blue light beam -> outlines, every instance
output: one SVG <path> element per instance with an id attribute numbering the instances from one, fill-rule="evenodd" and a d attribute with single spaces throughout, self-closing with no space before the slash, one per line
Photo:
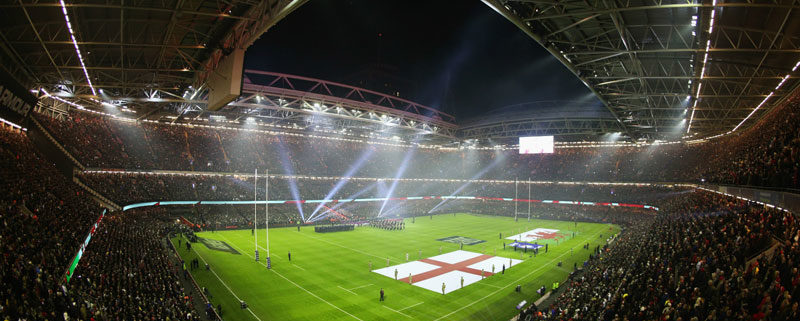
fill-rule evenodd
<path id="1" fill-rule="evenodd" d="M 493 162 L 471 178 L 470 177 L 470 181 L 478 179 L 484 175 L 493 168 L 505 161 L 506 156 L 504 154 L 495 158 Z M 456 195 L 472 183 L 468 181 L 468 182 L 462 185 L 453 193 L 449 196 L 454 196 Z M 431 213 L 450 199 L 444 199 L 430 210 L 428 213 Z"/>
<path id="2" fill-rule="evenodd" d="M 283 142 L 283 139 L 279 137 L 278 141 L 279 143 L 279 152 L 281 159 L 281 164 L 283 169 L 285 173 L 291 176 L 294 176 L 293 167 L 290 162 L 288 156 L 288 152 Z M 301 200 L 296 183 L 296 180 L 293 178 L 287 178 L 291 194 L 295 200 Z M 297 202 L 296 205 L 299 212 L 303 221 L 305 221 L 304 215 L 301 202 Z"/>
<path id="3" fill-rule="evenodd" d="M 403 159 L 399 168 L 395 176 L 395 180 L 392 183 L 385 197 L 387 198 L 383 203 L 379 212 L 378 217 L 380 217 L 388 201 L 388 198 L 391 198 L 394 191 L 399 181 L 399 178 L 401 178 L 406 170 L 409 164 L 411 159 L 414 155 L 416 151 L 416 147 L 412 147 L 406 154 Z"/>
<path id="4" fill-rule="evenodd" d="M 373 148 L 367 148 L 359 157 L 359 158 L 347 171 L 343 176 L 336 184 L 327 194 L 324 199 L 330 199 L 334 195 L 349 182 L 348 178 L 361 168 L 373 153 Z M 313 212 L 309 217 L 309 220 L 313 218 L 318 212 L 322 207 L 324 203 L 319 203 Z"/>

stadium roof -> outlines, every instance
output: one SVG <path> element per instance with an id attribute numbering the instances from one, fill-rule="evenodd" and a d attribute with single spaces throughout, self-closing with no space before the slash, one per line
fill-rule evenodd
<path id="1" fill-rule="evenodd" d="M 753 123 L 797 86 L 797 78 L 792 76 L 800 57 L 800 10 L 797 1 L 750 1 L 708 0 L 704 1 L 650 0 L 612 1 L 482 0 L 488 5 L 504 16 L 554 55 L 590 88 L 603 102 L 631 137 L 659 138 L 681 130 L 702 137 L 728 132 Z"/>
<path id="2" fill-rule="evenodd" d="M 190 85 L 203 83 L 222 58 L 235 48 L 247 48 L 267 29 L 307 0 L 234 0 L 222 1 L 200 0 L 127 0 L 49 1 L 17 0 L 0 5 L 0 36 L 2 47 L 0 51 L 0 62 L 19 82 L 32 88 L 40 87 L 71 99 L 95 99 L 122 104 L 143 104 L 149 106 L 185 100 L 180 94 Z"/>
<path id="3" fill-rule="evenodd" d="M 514 144 L 517 137 L 524 136 L 544 136 L 551 135 L 560 136 L 562 141 L 595 140 L 599 136 L 607 133 L 622 132 L 622 126 L 604 107 L 590 104 L 580 101 L 538 101 L 508 106 L 495 111 L 488 115 L 464 121 L 459 127 L 459 137 L 466 139 L 491 139 L 495 142 L 509 143 Z"/>
<path id="4" fill-rule="evenodd" d="M 495 114 L 478 121 L 461 121 L 421 105 L 377 93 L 373 98 L 355 97 L 352 93 L 367 94 L 367 90 L 351 87 L 352 92 L 335 93 L 333 87 L 348 89 L 346 85 L 288 75 L 270 75 L 283 81 L 310 82 L 313 86 L 294 92 L 268 80 L 258 81 L 255 70 L 246 72 L 243 96 L 220 112 L 239 118 L 253 114 L 255 107 L 264 111 L 259 116 L 297 120 L 302 118 L 309 124 L 307 107 L 317 100 L 333 99 L 368 111 L 377 110 L 400 121 L 411 136 L 429 132 L 432 124 L 444 129 L 441 138 L 499 138 L 541 134 L 577 136 L 623 131 L 631 139 L 698 138 L 729 132 L 752 124 L 800 84 L 793 75 L 800 59 L 800 20 L 797 1 L 619 1 L 482 0 L 554 55 L 599 97 L 609 113 L 589 112 L 578 105 L 567 104 L 532 114 Z M 222 58 L 236 48 L 246 48 L 268 29 L 307 0 L 230 0 L 226 1 L 186 0 L 47 1 L 20 0 L 0 5 L 0 65 L 30 89 L 39 87 L 70 101 L 102 107 L 103 102 L 136 111 L 138 118 L 183 115 L 196 117 L 203 114 L 204 94 L 196 95 Z M 355 123 L 381 123 L 360 113 L 338 113 L 332 126 L 370 129 Z M 281 106 L 279 95 L 290 95 L 295 106 Z M 273 94 L 272 102 L 255 101 Z"/>

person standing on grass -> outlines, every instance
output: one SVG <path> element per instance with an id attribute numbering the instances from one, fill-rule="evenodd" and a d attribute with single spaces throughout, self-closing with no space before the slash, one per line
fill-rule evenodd
<path id="1" fill-rule="evenodd" d="M 444 281 L 442 284 L 442 293 L 444 296 L 445 292 L 446 285 Z"/>
<path id="2" fill-rule="evenodd" d="M 492 264 L 492 272 L 494 275 L 495 271 L 495 266 L 496 265 Z"/>
<path id="3" fill-rule="evenodd" d="M 461 288 L 463 288 L 464 284 L 464 278 L 462 275 L 460 280 L 461 284 Z"/>
<path id="4" fill-rule="evenodd" d="M 502 267 L 502 274 L 504 274 L 506 267 L 505 269 L 505 264 L 503 264 Z"/>
<path id="5" fill-rule="evenodd" d="M 380 291 L 380 301 L 384 301 L 384 294 L 385 296 L 383 288 L 381 288 Z"/>
<path id="6" fill-rule="evenodd" d="M 395 273 L 394 273 L 396 281 L 398 278 L 398 271 L 399 270 L 395 269 Z"/>
<path id="7" fill-rule="evenodd" d="M 291 253 L 292 252 L 288 251 L 288 259 L 291 263 Z"/>

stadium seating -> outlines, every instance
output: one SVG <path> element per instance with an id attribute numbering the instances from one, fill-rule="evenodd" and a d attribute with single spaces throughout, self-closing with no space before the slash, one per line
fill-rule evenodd
<path id="1" fill-rule="evenodd" d="M 714 194 L 664 187 L 534 184 L 532 198 L 645 203 L 662 207 L 660 212 L 603 207 L 534 204 L 531 213 L 534 218 L 615 223 L 625 229 L 608 247 L 584 250 L 593 254 L 585 268 L 562 285 L 564 293 L 536 312 L 526 311 L 522 314 L 540 320 L 580 320 L 590 318 L 608 320 L 797 320 L 800 295 L 800 226 L 792 214 Z M 193 320 L 199 316 L 181 282 L 180 266 L 171 263 L 161 241 L 175 227 L 165 222 L 177 213 L 203 228 L 251 228 L 252 207 L 225 205 L 210 207 L 184 207 L 173 213 L 157 209 L 141 209 L 107 215 L 90 244 L 72 282 L 62 282 L 68 264 L 102 211 L 89 195 L 60 174 L 36 149 L 23 131 L 0 129 L 0 185 L 2 189 L 0 276 L 6 286 L 0 290 L 0 316 L 12 320 L 134 319 Z M 364 154 L 370 157 L 352 177 L 391 177 L 410 148 L 406 147 L 233 130 L 131 122 L 72 111 L 68 122 L 38 114 L 34 115 L 61 144 L 88 167 L 139 170 L 143 173 L 78 173 L 77 178 L 119 204 L 165 200 L 251 200 L 253 189 L 249 178 L 234 175 L 218 176 L 145 173 L 152 170 L 250 173 L 253 168 L 315 176 L 341 176 Z M 470 178 L 482 169 L 488 169 L 481 178 L 568 181 L 592 181 L 709 182 L 797 189 L 800 185 L 800 143 L 798 103 L 794 100 L 746 132 L 692 145 L 678 144 L 640 147 L 560 148 L 552 155 L 520 156 L 514 151 L 416 149 L 405 178 Z M 398 182 L 394 196 L 451 195 L 468 195 L 492 197 L 513 197 L 515 184 L 486 182 L 462 187 L 463 182 Z M 391 181 L 351 181 L 334 194 L 328 195 L 337 180 L 303 178 L 294 180 L 300 198 L 384 197 Z M 494 215 L 514 215 L 513 203 L 473 200 L 446 203 L 439 212 L 475 212 Z M 386 215 L 426 216 L 441 200 L 397 201 L 386 208 Z M 348 216 L 342 223 L 355 223 L 375 217 L 381 203 L 354 203 L 336 207 Z M 300 222 L 296 203 L 270 206 L 270 226 L 288 226 Z M 270 199 L 295 199 L 288 180 L 274 177 L 270 182 Z M 318 210 L 316 204 L 298 205 L 308 215 Z M 528 193 L 523 183 L 520 198 Z"/>
<path id="2" fill-rule="evenodd" d="M 612 246 L 602 249 L 597 257 L 591 261 L 583 273 L 572 278 L 565 293 L 550 306 L 541 308 L 534 320 L 582 320 L 586 319 L 623 320 L 796 320 L 800 277 L 797 268 L 799 230 L 794 215 L 709 193 L 695 193 L 688 197 L 676 197 L 665 202 L 663 215 L 644 220 L 640 219 L 629 225 Z M 754 256 L 775 243 L 778 248 L 770 255 Z"/>
<path id="3" fill-rule="evenodd" d="M 800 140 L 797 116 L 798 102 L 791 102 L 747 133 L 714 139 L 706 143 L 690 145 L 680 144 L 634 147 L 580 147 L 558 148 L 553 155 L 519 155 L 516 150 L 443 150 L 427 148 L 416 148 L 404 177 L 415 178 L 470 178 L 485 168 L 484 177 L 498 179 L 591 181 L 698 182 L 702 179 L 714 183 L 798 188 Z M 351 176 L 372 177 L 391 177 L 393 173 L 387 172 L 387 168 L 398 168 L 409 148 L 379 144 L 368 145 L 363 143 L 342 140 L 206 127 L 192 127 L 141 122 L 137 123 L 80 112 L 70 112 L 70 121 L 60 121 L 41 115 L 36 116 L 70 151 L 88 167 L 100 168 L 230 172 L 249 173 L 253 168 L 268 169 L 273 173 L 336 176 L 346 173 L 361 155 L 368 155 L 366 162 Z"/>
<path id="4" fill-rule="evenodd" d="M 160 298 L 181 298 L 185 294 L 170 281 L 174 272 L 149 260 L 161 260 L 163 251 L 154 246 L 142 247 L 127 247 L 122 245 L 160 243 L 145 227 L 144 223 L 123 224 L 113 217 L 105 219 L 100 226 L 101 232 L 93 241 L 89 247 L 90 253 L 79 271 L 90 272 L 76 277 L 79 281 L 64 286 L 64 276 L 70 262 L 89 232 L 92 225 L 101 215 L 101 208 L 83 191 L 59 173 L 53 165 L 39 154 L 24 133 L 9 130 L 4 127 L 0 129 L 0 185 L 2 189 L 0 217 L 0 246 L 3 254 L 0 258 L 0 277 L 5 285 L 0 291 L 0 317 L 10 320 L 89 320 L 91 316 L 97 319 L 163 319 L 174 314 L 173 320 L 192 320 L 184 317 L 193 310 L 176 304 L 172 311 L 164 312 L 162 304 L 153 300 L 131 305 L 122 310 L 122 304 L 138 302 L 124 301 L 145 293 L 156 294 Z M 147 270 L 139 266 L 135 279 L 129 279 L 128 272 L 138 264 L 147 262 Z M 141 261 L 143 257 L 150 255 L 156 258 Z M 138 307 L 145 307 L 141 312 L 131 312 Z M 124 268 L 111 268 L 127 264 L 135 264 Z M 99 253 L 115 254 L 113 258 Z M 126 290 L 131 296 L 121 295 Z M 113 298 L 106 295 L 116 293 Z"/>

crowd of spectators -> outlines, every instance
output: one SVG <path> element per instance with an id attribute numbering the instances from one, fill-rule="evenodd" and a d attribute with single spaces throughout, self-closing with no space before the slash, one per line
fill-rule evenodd
<path id="1" fill-rule="evenodd" d="M 791 188 L 800 189 L 800 124 L 800 98 L 795 98 L 782 108 L 770 114 L 757 125 L 740 135 L 726 137 L 707 143 L 705 147 L 706 154 L 715 156 L 705 158 L 706 163 L 696 167 L 707 181 L 729 184 Z"/>
<path id="2" fill-rule="evenodd" d="M 484 178 L 578 181 L 604 181 L 697 182 L 704 180 L 717 183 L 798 188 L 800 137 L 796 129 L 800 123 L 797 116 L 800 102 L 791 101 L 746 133 L 726 136 L 700 144 L 674 144 L 634 147 L 581 147 L 557 148 L 553 155 L 519 155 L 516 150 L 489 150 L 412 148 L 297 135 L 260 132 L 244 130 L 125 121 L 82 112 L 71 112 L 69 121 L 59 121 L 37 113 L 36 117 L 75 156 L 89 167 L 100 168 L 230 172 L 249 173 L 255 168 L 268 169 L 273 173 L 334 176 L 342 175 L 363 157 L 366 161 L 351 175 L 365 177 L 391 177 L 404 160 L 407 153 L 413 153 L 403 177 L 413 178 L 470 178 L 481 171 Z"/>
<path id="3" fill-rule="evenodd" d="M 343 175 L 362 155 L 367 160 L 351 175 L 365 177 L 390 177 L 394 168 L 399 168 L 406 153 L 414 153 L 403 176 L 410 178 L 469 178 L 486 169 L 480 178 L 503 179 L 614 181 L 695 181 L 706 177 L 709 181 L 754 184 L 766 181 L 775 183 L 775 179 L 743 178 L 753 168 L 726 170 L 725 164 L 753 163 L 766 158 L 767 166 L 759 172 L 764 172 L 777 163 L 782 170 L 773 172 L 770 177 L 783 179 L 776 186 L 793 186 L 796 174 L 795 147 L 795 104 L 791 104 L 756 129 L 767 126 L 771 128 L 772 140 L 768 145 L 760 142 L 764 136 L 757 129 L 755 134 L 715 140 L 701 146 L 669 145 L 637 147 L 577 148 L 560 148 L 552 155 L 519 155 L 514 151 L 443 150 L 375 145 L 346 141 L 240 130 L 124 121 L 81 112 L 71 112 L 69 121 L 62 121 L 36 114 L 37 118 L 75 155 L 89 167 L 131 169 L 187 170 L 250 173 L 254 168 L 269 169 L 272 173 L 334 176 Z M 783 149 L 781 161 L 777 161 L 766 152 L 756 153 L 746 148 L 751 147 Z M 747 157 L 752 161 L 742 162 L 740 157 Z M 782 122 L 768 122 L 775 118 Z M 724 154 L 729 157 L 714 156 Z"/>
<path id="4" fill-rule="evenodd" d="M 62 318 L 64 312 L 74 315 L 79 312 L 75 305 L 80 303 L 77 297 L 60 287 L 70 260 L 77 250 L 93 224 L 101 215 L 101 209 L 83 191 L 60 174 L 53 165 L 37 153 L 30 141 L 24 133 L 0 126 L 0 191 L 0 249 L 0 277 L 4 285 L 0 290 L 0 318 L 36 320 L 40 319 L 57 320 Z"/>
<path id="5" fill-rule="evenodd" d="M 169 252 L 163 241 L 172 227 L 164 217 L 158 218 L 158 210 L 146 209 L 127 212 L 123 215 L 111 215 L 105 218 L 88 246 L 72 280 L 69 284 L 69 293 L 84 298 L 85 312 L 81 313 L 80 319 L 86 320 L 90 318 L 110 320 L 200 320 L 200 316 L 194 309 L 191 300 L 179 279 L 182 274 L 181 267 L 167 257 Z"/>
<path id="6" fill-rule="evenodd" d="M 688 179 L 685 163 L 699 159 L 696 153 L 685 152 L 683 146 L 660 146 L 656 148 L 623 147 L 591 148 L 563 148 L 550 155 L 519 155 L 516 150 L 489 150 L 414 148 L 328 139 L 240 130 L 160 124 L 146 122 L 134 123 L 74 111 L 68 121 L 55 120 L 43 115 L 36 116 L 67 149 L 88 167 L 122 169 L 147 169 L 251 173 L 255 169 L 269 169 L 271 173 L 332 176 L 342 175 L 363 157 L 366 161 L 351 175 L 365 177 L 391 177 L 404 160 L 407 153 L 413 153 L 403 177 L 416 178 L 470 178 L 482 170 L 484 178 L 505 179 L 612 181 L 675 181 Z"/>
<path id="7" fill-rule="evenodd" d="M 566 283 L 566 291 L 534 318 L 544 320 L 797 320 L 800 295 L 800 225 L 791 214 L 718 195 L 665 187 L 533 184 L 530 198 L 603 202 L 655 203 L 662 211 L 594 206 L 531 204 L 531 218 L 615 223 L 624 226 L 624 231 Z M 36 151 L 24 133 L 2 129 L 0 136 L 0 184 L 6 192 L 0 199 L 2 210 L 0 274 L 6 287 L 0 290 L 0 316 L 9 319 L 131 319 L 192 320 L 198 317 L 180 281 L 179 267 L 171 264 L 161 242 L 168 229 L 160 211 L 136 210 L 130 215 L 108 215 L 90 244 L 72 282 L 65 284 L 62 279 L 67 266 L 101 209 Z M 486 168 L 485 178 L 530 177 L 536 180 L 682 181 L 704 178 L 712 182 L 797 188 L 798 168 L 797 103 L 792 102 L 747 133 L 690 146 L 680 145 L 614 148 L 563 148 L 553 155 L 520 156 L 513 152 L 417 149 L 405 178 L 468 178 Z M 410 148 L 228 130 L 126 122 L 73 112 L 71 122 L 36 116 L 67 149 L 90 167 L 240 172 L 266 168 L 280 174 L 289 168 L 302 175 L 342 176 L 362 155 L 368 160 L 352 176 L 389 177 Z M 82 173 L 79 179 L 120 204 L 165 200 L 251 200 L 254 194 L 251 178 L 235 176 Z M 277 177 L 270 179 L 270 199 L 320 199 L 454 195 L 514 197 L 515 184 L 491 182 L 478 183 L 365 180 L 350 180 L 335 192 L 338 181 L 315 178 L 289 180 Z M 469 213 L 526 217 L 527 203 L 516 209 L 512 202 L 485 200 L 429 200 L 328 204 L 349 221 L 451 213 Z M 203 227 L 252 226 L 250 206 L 176 207 L 189 219 Z M 329 220 L 331 211 L 316 204 L 281 204 L 270 207 L 270 224 L 294 224 L 310 217 Z M 527 198 L 527 184 L 519 185 L 519 198 Z M 260 183 L 256 195 L 265 193 Z"/>
<path id="8" fill-rule="evenodd" d="M 622 234 L 598 256 L 591 259 L 582 274 L 577 274 L 566 283 L 567 290 L 549 307 L 539 307 L 543 311 L 533 317 L 537 320 L 796 320 L 800 317 L 797 309 L 800 292 L 800 274 L 797 269 L 800 252 L 800 227 L 792 214 L 710 193 L 698 192 L 673 198 L 665 202 L 659 215 L 640 218 L 627 224 Z M 773 244 L 778 244 L 773 253 L 756 256 Z"/>
<path id="9" fill-rule="evenodd" d="M 538 183 L 530 184 L 530 194 L 527 184 L 502 183 L 498 182 L 399 181 L 395 184 L 390 180 L 360 180 L 353 179 L 340 181 L 335 179 L 270 177 L 269 186 L 269 200 L 275 200 L 314 199 L 341 199 L 387 197 L 440 196 L 473 196 L 527 199 L 529 194 L 531 199 L 542 200 L 578 200 L 582 201 L 646 203 L 662 198 L 667 195 L 680 192 L 682 188 L 642 185 L 605 185 Z M 81 173 L 77 176 L 81 181 L 112 200 L 121 204 L 152 201 L 241 200 L 252 200 L 255 192 L 259 199 L 264 199 L 264 179 L 260 176 L 257 193 L 253 187 L 253 178 L 233 175 L 217 176 L 135 173 Z M 297 190 L 297 196 L 292 191 L 293 185 Z"/>
<path id="10" fill-rule="evenodd" d="M 186 305 L 182 289 L 175 283 L 174 268 L 170 267 L 160 246 L 155 222 L 145 216 L 124 218 L 109 214 L 101 223 L 71 281 L 66 283 L 67 269 L 93 225 L 101 217 L 102 209 L 89 195 L 57 171 L 56 167 L 40 154 L 24 132 L 9 129 L 3 126 L 0 130 L 0 189 L 4 192 L 0 196 L 0 276 L 3 286 L 0 290 L 0 320 L 195 320 L 189 314 L 196 315 L 191 307 Z"/>

